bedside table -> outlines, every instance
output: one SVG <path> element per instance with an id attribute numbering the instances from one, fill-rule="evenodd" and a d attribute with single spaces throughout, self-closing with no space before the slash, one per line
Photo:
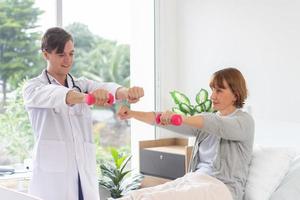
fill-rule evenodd
<path id="1" fill-rule="evenodd" d="M 142 187 L 147 187 L 156 185 L 161 184 L 166 182 L 183 176 L 187 172 L 191 154 L 192 146 L 188 146 L 188 139 L 184 138 L 169 138 L 165 139 L 140 141 L 139 145 L 140 153 L 140 173 L 145 175 L 145 179 L 142 184 Z"/>

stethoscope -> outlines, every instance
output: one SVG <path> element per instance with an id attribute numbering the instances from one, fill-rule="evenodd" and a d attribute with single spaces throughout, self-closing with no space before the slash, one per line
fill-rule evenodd
<path id="1" fill-rule="evenodd" d="M 72 84 L 73 85 L 72 89 L 76 89 L 80 92 L 82 92 L 82 91 L 79 86 L 76 85 L 74 80 L 72 76 L 70 76 L 72 75 L 68 73 L 67 75 L 71 78 Z M 49 84 L 52 84 L 49 77 L 48 72 L 49 71 L 45 70 L 45 73 Z M 68 85 L 67 78 L 65 81 L 65 86 L 68 87 L 70 87 Z"/>

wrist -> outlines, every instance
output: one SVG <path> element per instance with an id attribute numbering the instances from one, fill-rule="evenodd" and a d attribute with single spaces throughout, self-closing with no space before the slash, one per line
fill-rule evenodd
<path id="1" fill-rule="evenodd" d="M 86 99 L 88 94 L 84 93 L 81 93 L 80 102 L 82 103 L 86 103 Z"/>
<path id="2" fill-rule="evenodd" d="M 185 122 L 187 118 L 188 117 L 184 115 L 180 115 L 182 119 L 182 123 L 186 123 Z"/>
<path id="3" fill-rule="evenodd" d="M 132 110 L 128 110 L 127 112 L 130 117 L 132 118 L 136 118 L 136 112 Z"/>
<path id="4" fill-rule="evenodd" d="M 117 100 L 123 99 L 127 99 L 128 93 L 128 88 L 124 87 L 120 87 L 119 88 L 118 87 L 116 91 L 116 95 L 115 95 Z"/>
<path id="5" fill-rule="evenodd" d="M 81 103 L 85 103 L 86 94 L 82 93 L 72 90 L 71 90 L 67 92 L 66 99 L 66 103 L 69 105 L 77 104 Z"/>

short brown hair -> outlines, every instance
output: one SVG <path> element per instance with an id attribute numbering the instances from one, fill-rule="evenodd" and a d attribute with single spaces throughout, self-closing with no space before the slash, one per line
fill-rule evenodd
<path id="1" fill-rule="evenodd" d="M 42 51 L 46 51 L 50 53 L 54 50 L 56 50 L 56 53 L 63 53 L 65 45 L 69 40 L 73 41 L 73 39 L 70 33 L 59 27 L 54 27 L 47 30 L 42 39 L 41 49 Z"/>
<path id="2" fill-rule="evenodd" d="M 242 108 L 246 100 L 248 91 L 247 92 L 246 82 L 242 74 L 238 69 L 234 68 L 226 68 L 215 72 L 212 76 L 210 83 L 210 87 L 212 88 L 216 88 L 216 87 L 225 89 L 224 83 L 223 81 L 225 80 L 236 98 L 236 100 L 234 104 L 237 108 Z"/>

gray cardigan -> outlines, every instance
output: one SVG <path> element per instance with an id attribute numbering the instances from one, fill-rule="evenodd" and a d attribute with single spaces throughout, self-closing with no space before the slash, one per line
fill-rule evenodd
<path id="1" fill-rule="evenodd" d="M 254 138 L 254 120 L 249 114 L 241 110 L 238 110 L 231 115 L 227 116 L 220 116 L 214 113 L 207 113 L 201 114 L 204 118 L 204 127 L 200 129 L 190 127 L 185 125 L 179 126 L 159 126 L 178 133 L 190 136 L 196 136 L 196 138 L 192 154 L 191 163 L 190 161 L 189 171 L 195 171 L 199 161 L 198 151 L 202 141 L 210 134 L 216 135 L 219 139 L 219 143 L 217 149 L 216 157 L 214 158 L 212 176 L 223 182 L 230 190 L 234 200 L 242 200 L 244 195 L 245 187 L 250 163 L 252 155 L 252 151 Z"/>

